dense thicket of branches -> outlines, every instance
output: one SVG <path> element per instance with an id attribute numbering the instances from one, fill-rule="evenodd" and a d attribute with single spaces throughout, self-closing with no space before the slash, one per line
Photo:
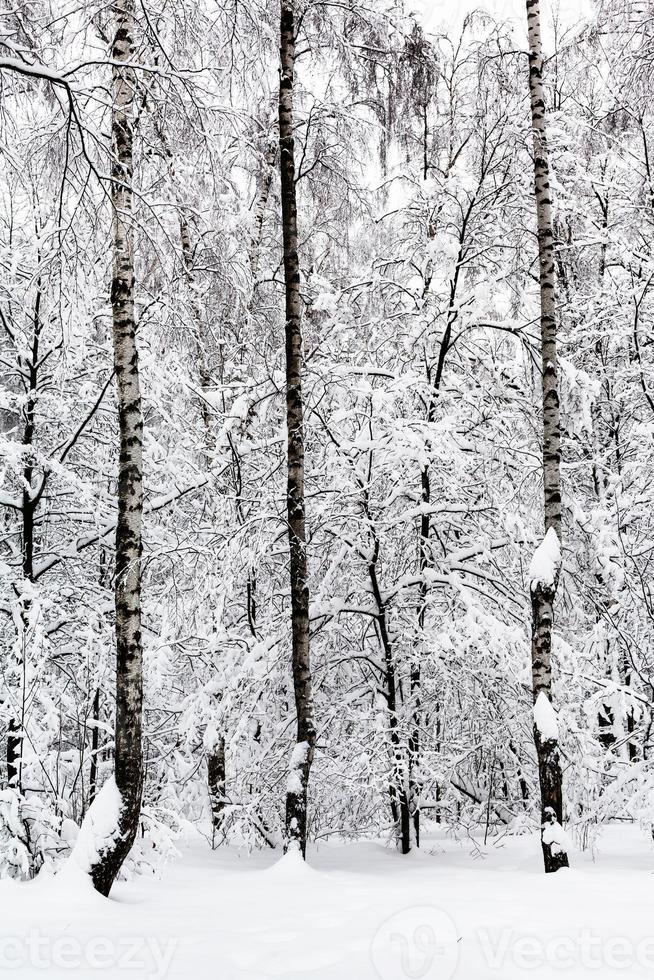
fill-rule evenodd
<path id="1" fill-rule="evenodd" d="M 387 834 L 406 852 L 417 844 L 425 822 L 535 828 L 542 821 L 533 736 L 530 561 L 543 538 L 543 416 L 538 252 L 527 47 L 487 17 L 468 17 L 459 36 L 430 36 L 395 2 L 335 4 L 283 0 L 296 14 L 295 74 L 292 98 L 299 295 L 289 315 L 282 240 L 289 201 L 279 152 L 279 2 L 137 4 L 133 21 L 133 54 L 121 78 L 130 86 L 133 176 L 122 168 L 112 135 L 118 67 L 111 53 L 117 14 L 103 4 L 36 3 L 0 15 L 0 874 L 24 877 L 63 855 L 101 786 L 115 773 L 115 586 L 136 575 L 137 550 L 117 568 L 120 377 L 112 346 L 114 229 L 128 223 L 133 246 L 136 339 L 143 410 L 143 546 L 140 562 L 143 675 L 143 832 L 131 850 L 132 869 L 183 822 L 193 822 L 214 843 L 278 846 L 286 837 L 285 798 L 305 789 L 288 769 L 312 760 L 307 836 Z M 608 0 L 570 34 L 556 33 L 556 50 L 544 66 L 561 416 L 562 563 L 557 583 L 552 658 L 566 825 L 585 844 L 597 826 L 613 817 L 654 825 L 654 49 L 645 10 Z M 287 345 L 291 320 L 295 357 L 301 344 L 306 549 L 291 526 L 297 556 L 307 565 L 315 754 L 312 733 L 296 727 L 287 480 Z"/>

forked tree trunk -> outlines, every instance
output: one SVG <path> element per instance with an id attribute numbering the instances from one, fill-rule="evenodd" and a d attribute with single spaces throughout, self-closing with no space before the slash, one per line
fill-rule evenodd
<path id="1" fill-rule="evenodd" d="M 545 99 L 542 75 L 543 63 L 539 0 L 526 0 L 529 53 L 529 82 L 532 124 L 540 283 L 543 427 L 543 472 L 545 531 L 555 533 L 559 544 L 561 540 L 560 435 L 560 417 L 557 367 L 556 284 L 554 254 L 554 237 L 550 191 Z M 534 736 L 538 762 L 542 812 L 542 843 L 545 871 L 552 872 L 568 865 L 568 857 L 560 838 L 555 844 L 550 841 L 552 827 L 563 822 L 562 781 L 558 741 L 551 730 L 542 733 L 535 723 Z M 532 680 L 534 704 L 541 694 L 552 702 L 551 650 L 552 646 L 553 610 L 558 582 L 558 568 L 550 580 L 535 578 L 531 583 L 532 623 Z"/>
<path id="2" fill-rule="evenodd" d="M 107 895 L 135 839 L 139 824 L 143 778 L 142 735 L 142 686 L 141 578 L 143 491 L 142 480 L 142 419 L 134 306 L 134 269 L 132 213 L 134 72 L 126 65 L 134 60 L 133 28 L 134 13 L 132 0 L 116 0 L 113 7 L 116 23 L 112 54 L 113 97 L 112 120 L 113 161 L 112 168 L 113 242 L 113 277 L 111 290 L 113 339 L 120 435 L 118 486 L 118 515 L 116 531 L 115 609 L 117 658 L 116 677 L 115 779 L 121 802 L 117 833 L 90 870 L 94 886 L 102 894 Z"/>
<path id="3" fill-rule="evenodd" d="M 281 0 L 280 41 L 279 134 L 285 292 L 285 319 L 287 450 L 287 511 L 290 558 L 290 582 L 292 625 L 292 667 L 297 719 L 297 742 L 291 759 L 286 801 L 286 846 L 299 846 L 304 857 L 306 848 L 308 782 L 316 742 L 309 646 L 309 600 L 306 545 L 304 483 L 304 430 L 302 384 L 302 347 L 300 277 L 298 246 L 293 127 L 293 97 L 295 42 L 295 0 Z"/>
<path id="4" fill-rule="evenodd" d="M 389 719 L 389 739 L 391 776 L 389 786 L 389 793 L 391 812 L 395 827 L 397 843 L 402 854 L 408 854 L 416 843 L 419 824 L 415 817 L 412 825 L 411 803 L 409 794 L 412 786 L 412 777 L 410 753 L 414 747 L 417 753 L 418 746 L 413 743 L 413 736 L 409 738 L 408 753 L 403 750 L 398 720 L 398 690 L 393 643 L 388 628 L 387 613 L 377 577 L 377 563 L 379 555 L 379 542 L 376 538 L 369 568 L 371 588 L 378 610 L 376 621 L 378 633 L 384 655 L 384 676 L 385 684 L 384 697 L 388 707 Z M 413 694 L 413 671 L 411 682 Z"/>
<path id="5" fill-rule="evenodd" d="M 363 512 L 372 537 L 372 545 L 368 567 L 371 590 L 377 610 L 375 619 L 377 632 L 384 658 L 383 677 L 384 681 L 383 696 L 388 708 L 389 722 L 389 758 L 390 764 L 389 801 L 398 846 L 403 854 L 408 854 L 417 842 L 416 835 L 419 829 L 419 821 L 412 822 L 410 791 L 412 787 L 411 752 L 415 745 L 410 731 L 408 746 L 404 747 L 398 713 L 398 683 L 394 642 L 389 626 L 387 608 L 378 577 L 378 565 L 380 557 L 380 541 L 370 509 L 369 493 L 367 488 L 360 484 L 363 503 Z M 415 702 L 412 697 L 410 725 L 413 727 Z M 411 692 L 414 696 L 414 668 L 412 664 L 411 675 Z"/>

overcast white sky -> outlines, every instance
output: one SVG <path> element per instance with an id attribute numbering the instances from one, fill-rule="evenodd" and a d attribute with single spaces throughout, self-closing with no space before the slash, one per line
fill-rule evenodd
<path id="1" fill-rule="evenodd" d="M 511 20 L 522 38 L 526 31 L 526 9 L 525 0 L 412 0 L 411 6 L 422 14 L 423 21 L 428 30 L 437 30 L 442 27 L 455 28 L 459 26 L 463 18 L 470 10 L 484 8 L 499 20 Z M 551 21 L 553 10 L 559 7 L 562 24 L 569 27 L 582 16 L 590 12 L 592 0 L 541 0 L 541 11 L 544 23 L 544 32 L 546 43 L 548 34 L 547 25 Z"/>

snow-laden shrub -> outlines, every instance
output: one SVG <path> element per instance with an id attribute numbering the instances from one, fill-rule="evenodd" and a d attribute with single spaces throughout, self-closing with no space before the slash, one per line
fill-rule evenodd
<path id="1" fill-rule="evenodd" d="M 127 879 L 143 874 L 157 875 L 169 860 L 180 856 L 174 842 L 180 831 L 179 825 L 169 812 L 163 812 L 158 808 L 145 805 L 142 810 L 139 832 L 127 860 L 123 866 L 121 876 Z"/>
<path id="2" fill-rule="evenodd" d="M 21 799 L 17 793 L 11 789 L 5 789 L 0 792 L 0 877 L 5 877 L 22 879 L 28 877 L 31 864 L 30 853 L 28 848 L 27 829 L 21 815 Z"/>

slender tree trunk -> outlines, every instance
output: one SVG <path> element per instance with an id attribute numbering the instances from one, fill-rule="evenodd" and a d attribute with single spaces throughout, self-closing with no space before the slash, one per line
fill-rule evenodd
<path id="1" fill-rule="evenodd" d="M 118 517 L 116 531 L 115 609 L 117 656 L 116 683 L 115 780 L 121 799 L 118 834 L 91 869 L 92 880 L 97 890 L 107 895 L 136 837 L 139 822 L 143 780 L 142 720 L 141 566 L 143 497 L 142 474 L 142 419 L 134 306 L 134 267 L 132 214 L 134 73 L 126 64 L 134 60 L 133 28 L 134 24 L 133 0 L 115 0 L 116 28 L 112 52 L 113 95 L 112 130 L 114 160 L 112 168 L 113 240 L 113 278 L 111 291 L 114 354 L 120 434 L 120 450 L 118 484 Z"/>
<path id="2" fill-rule="evenodd" d="M 475 198 L 472 198 L 464 215 L 459 235 L 459 245 L 456 265 L 450 283 L 449 302 L 445 327 L 434 366 L 427 358 L 427 382 L 431 388 L 426 421 L 431 425 L 436 421 L 436 412 L 447 355 L 451 347 L 453 330 L 458 317 L 458 310 L 455 304 L 464 256 L 464 244 Z M 421 699 L 422 678 L 419 650 L 411 665 L 410 677 L 411 709 L 411 725 L 409 739 L 409 796 L 416 847 L 420 845 L 420 795 L 422 790 L 420 733 L 423 722 Z M 421 515 L 419 530 L 419 570 L 421 577 L 418 598 L 417 616 L 419 632 L 424 635 L 426 624 L 426 612 L 429 589 L 425 575 L 426 571 L 433 566 L 430 516 L 427 511 Z M 421 469 L 421 504 L 428 509 L 432 499 L 429 462 L 425 464 Z M 430 288 L 432 275 L 431 270 L 425 276 L 423 288 L 423 300 L 427 295 Z M 436 701 L 434 708 L 439 726 L 440 704 Z M 428 232 L 430 239 L 434 237 L 435 231 L 431 223 Z M 440 786 L 435 788 L 436 800 L 440 800 Z M 425 165 L 424 180 L 427 176 L 426 161 L 427 150 L 425 142 Z M 440 821 L 440 813 L 436 810 L 436 820 Z M 428 140 L 426 127 L 423 140 Z"/>
<path id="3" fill-rule="evenodd" d="M 411 663 L 410 676 L 411 714 L 409 741 L 409 794 L 416 846 L 420 847 L 420 797 L 422 786 L 422 780 L 420 775 L 421 755 L 420 733 L 422 720 L 421 699 L 421 667 L 420 656 L 422 651 L 418 650 Z M 424 635 L 425 627 L 428 587 L 424 575 L 430 564 L 430 514 L 422 513 L 420 521 L 419 544 L 419 570 L 423 578 L 419 587 L 418 606 L 418 627 L 420 635 Z M 426 463 L 421 470 L 421 501 L 426 508 L 429 504 L 431 497 L 429 468 Z"/>
<path id="4" fill-rule="evenodd" d="M 102 697 L 100 678 L 97 677 L 91 712 L 91 718 L 93 725 L 91 736 L 91 752 L 89 782 L 88 807 L 91 806 L 99 790 L 98 781 L 98 759 L 100 752 L 98 721 L 100 721 Z M 110 587 L 110 571 L 108 551 L 103 545 L 99 554 L 99 572 L 98 581 L 101 588 L 106 589 Z"/>
<path id="5" fill-rule="evenodd" d="M 98 723 L 100 716 L 100 698 L 101 694 L 99 684 L 96 688 L 92 705 L 92 716 L 93 726 L 91 736 L 91 752 L 89 782 L 89 806 L 91 806 L 97 794 L 98 753 L 99 749 L 99 736 Z"/>
<path id="6" fill-rule="evenodd" d="M 286 801 L 286 837 L 288 846 L 299 846 L 304 857 L 306 849 L 308 782 L 316 741 L 309 645 L 309 599 L 306 546 L 304 485 L 304 430 L 302 383 L 302 348 L 300 274 L 298 245 L 293 126 L 293 101 L 295 38 L 295 0 L 281 0 L 280 44 L 279 133 L 285 293 L 286 409 L 287 423 L 287 511 L 290 558 L 290 581 L 292 624 L 292 665 L 297 721 L 297 742 L 291 758 Z"/>
<path id="7" fill-rule="evenodd" d="M 207 338 L 199 302 L 195 293 L 196 285 L 189 225 L 180 201 L 178 208 L 180 235 L 185 272 L 191 298 L 191 306 L 196 338 L 196 353 L 199 370 L 200 392 L 200 408 L 203 420 L 205 450 L 209 453 L 215 451 L 216 446 L 212 423 L 211 408 L 204 394 L 211 382 L 209 367 L 207 361 Z M 226 743 L 224 735 L 219 735 L 207 750 L 207 784 L 211 811 L 212 831 L 212 847 L 216 846 L 218 836 L 223 828 L 224 820 L 226 785 Z M 171 161 L 171 171 L 173 170 L 172 155 L 169 151 Z"/>
<path id="8" fill-rule="evenodd" d="M 36 489 L 33 484 L 34 476 L 34 460 L 33 449 L 36 427 L 36 411 L 39 381 L 39 365 L 42 322 L 41 316 L 42 290 L 40 275 L 36 283 L 36 292 L 32 316 L 32 343 L 26 370 L 27 391 L 25 400 L 22 445 L 25 453 L 22 474 L 23 485 L 21 503 L 22 530 L 21 537 L 21 570 L 23 579 L 31 583 L 34 579 L 34 545 L 35 513 L 46 482 L 46 473 L 43 474 L 40 488 Z M 21 613 L 21 651 L 19 668 L 22 678 L 20 686 L 21 694 L 21 705 L 15 704 L 13 716 L 9 719 L 6 749 L 7 783 L 22 796 L 22 752 L 24 735 L 26 690 L 25 679 L 27 648 L 27 639 L 29 631 L 29 599 L 23 599 Z"/>
<path id="9" fill-rule="evenodd" d="M 410 756 L 412 739 L 410 737 L 406 761 L 399 727 L 398 712 L 397 682 L 393 644 L 388 628 L 386 609 L 377 576 L 377 563 L 379 555 L 379 542 L 376 538 L 369 569 L 371 588 L 378 610 L 376 622 L 384 657 L 385 698 L 389 714 L 389 734 L 391 758 L 391 780 L 389 786 L 389 794 L 392 818 L 396 826 L 397 841 L 403 855 L 411 851 L 414 838 L 412 834 L 412 820 L 409 793 L 411 782 Z M 414 822 L 414 833 L 417 828 Z"/>
<path id="10" fill-rule="evenodd" d="M 250 301 L 252 305 L 256 288 L 256 280 L 258 272 L 264 218 L 268 202 L 278 150 L 277 144 L 271 139 L 267 144 L 265 153 L 264 166 L 260 175 L 257 201 L 254 216 L 252 237 L 249 252 L 249 258 L 253 280 L 253 295 Z"/>
<path id="11" fill-rule="evenodd" d="M 560 439 L 560 419 L 557 365 L 556 284 L 554 254 L 554 239 L 549 177 L 545 98 L 542 76 L 543 60 L 540 30 L 540 0 L 526 0 L 529 52 L 529 85 L 533 136 L 534 178 L 538 238 L 541 316 L 542 392 L 543 416 L 543 470 L 545 534 L 554 532 L 560 545 L 561 538 Z M 538 762 L 542 812 L 542 843 L 545 871 L 549 873 L 568 866 L 568 856 L 560 840 L 552 843 L 551 827 L 563 823 L 562 778 L 559 755 L 558 739 L 549 731 L 543 734 L 535 723 L 534 736 Z M 551 581 L 535 579 L 531 584 L 532 620 L 532 679 L 534 704 L 541 693 L 552 702 L 551 657 L 554 603 L 558 582 L 558 567 Z"/>
<path id="12" fill-rule="evenodd" d="M 395 825 L 398 845 L 403 854 L 409 853 L 415 839 L 416 823 L 412 823 L 410 792 L 412 783 L 412 760 L 411 755 L 413 736 L 410 731 L 408 746 L 404 747 L 398 714 L 398 686 L 394 645 L 388 622 L 387 610 L 377 572 L 380 553 L 380 542 L 370 509 L 369 493 L 365 486 L 361 486 L 363 498 L 363 511 L 372 536 L 373 545 L 368 566 L 371 590 L 377 609 L 376 628 L 384 657 L 384 695 L 389 715 L 389 744 L 391 769 L 389 787 L 389 798 L 392 818 Z M 411 687 L 413 695 L 414 669 L 412 664 L 411 673 Z M 410 727 L 414 724 L 412 701 Z"/>
<path id="13" fill-rule="evenodd" d="M 219 735 L 207 754 L 207 774 L 212 821 L 212 846 L 216 847 L 216 839 L 222 830 L 224 821 L 226 782 L 226 767 L 225 738 Z"/>

